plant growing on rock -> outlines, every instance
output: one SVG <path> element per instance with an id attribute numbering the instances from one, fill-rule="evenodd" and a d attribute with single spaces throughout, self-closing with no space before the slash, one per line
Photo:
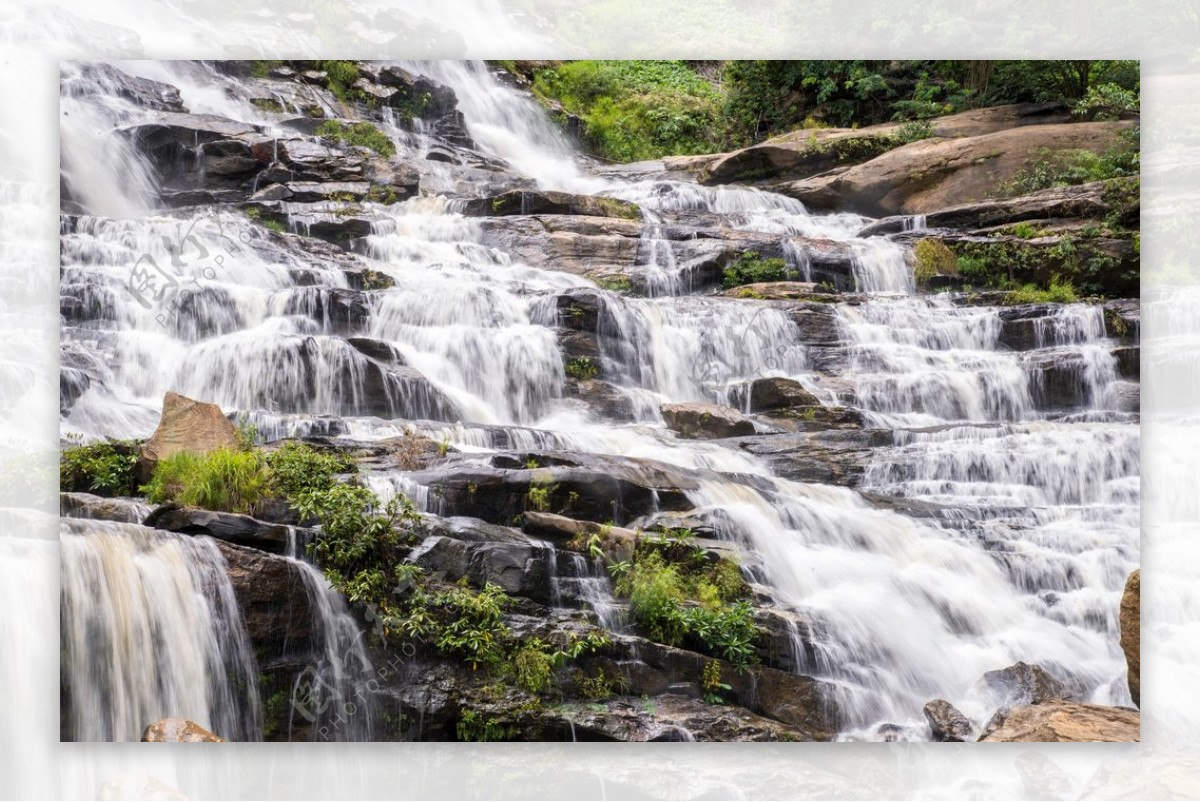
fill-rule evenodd
<path id="1" fill-rule="evenodd" d="M 290 441 L 266 455 L 266 462 L 271 472 L 271 479 L 274 489 L 285 497 L 290 498 L 306 493 L 330 491 L 335 484 L 338 474 L 354 474 L 358 468 L 352 459 L 340 453 L 318 451 L 304 443 Z"/>
<path id="2" fill-rule="evenodd" d="M 958 261 L 953 252 L 941 241 L 933 238 L 923 238 L 914 245 L 914 277 L 919 284 L 923 284 L 936 275 L 958 275 Z"/>
<path id="3" fill-rule="evenodd" d="M 152 504 L 172 501 L 185 505 L 211 510 L 250 514 L 265 499 L 271 495 L 270 473 L 260 452 L 219 449 L 206 454 L 181 452 L 161 460 L 156 465 L 150 481 L 140 489 Z"/>
<path id="4" fill-rule="evenodd" d="M 577 357 L 570 360 L 566 365 L 565 370 L 567 375 L 572 378 L 579 380 L 589 380 L 596 377 L 599 372 L 599 366 L 589 357 Z"/>
<path id="5" fill-rule="evenodd" d="M 369 122 L 359 122 L 348 125 L 338 120 L 328 120 L 316 129 L 315 135 L 332 139 L 340 143 L 363 147 L 373 151 L 383 157 L 389 158 L 395 155 L 395 145 L 387 135 L 375 125 Z"/>
<path id="6" fill-rule="evenodd" d="M 131 496 L 135 491 L 134 467 L 138 458 L 138 444 L 133 441 L 107 441 L 73 446 L 65 449 L 60 456 L 60 491 L 65 492 L 87 492 L 107 496 Z"/>
<path id="7" fill-rule="evenodd" d="M 728 289 L 747 284 L 780 281 L 788 279 L 788 272 L 785 260 L 781 258 L 762 258 L 757 251 L 745 251 L 734 262 L 724 268 L 723 286 Z"/>

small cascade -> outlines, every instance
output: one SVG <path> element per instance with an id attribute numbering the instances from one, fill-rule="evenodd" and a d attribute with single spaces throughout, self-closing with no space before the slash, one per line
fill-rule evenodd
<path id="1" fill-rule="evenodd" d="M 554 551 L 554 557 L 546 562 L 555 569 L 551 579 L 552 597 L 555 607 L 584 606 L 594 612 L 601 627 L 612 632 L 625 632 L 626 625 L 623 605 L 618 603 L 612 593 L 611 582 L 602 562 L 575 551 L 557 550 L 550 544 L 546 543 L 546 547 Z M 565 570 L 559 567 L 565 562 Z"/>
<path id="2" fill-rule="evenodd" d="M 77 741 L 137 741 L 147 725 L 167 716 L 187 718 L 234 742 L 262 739 L 262 712 L 258 689 L 258 670 L 227 575 L 225 561 L 214 541 L 148 529 L 134 524 L 64 519 L 61 536 L 62 554 L 61 606 L 64 686 L 63 739 Z"/>
<path id="3" fill-rule="evenodd" d="M 368 683 L 376 677 L 365 647 L 365 633 L 351 614 L 342 595 L 334 590 L 320 570 L 301 558 L 295 530 L 289 528 L 288 558 L 296 567 L 302 579 L 313 616 L 314 663 L 297 676 L 293 687 L 290 725 L 296 725 L 298 714 L 310 724 L 314 740 L 327 741 L 374 741 L 381 714 L 373 694 L 368 689 Z"/>

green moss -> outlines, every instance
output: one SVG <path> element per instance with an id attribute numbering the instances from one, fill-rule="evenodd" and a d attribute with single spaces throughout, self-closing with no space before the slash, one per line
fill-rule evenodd
<path id="1" fill-rule="evenodd" d="M 340 143 L 364 147 L 388 159 L 395 154 L 395 146 L 383 131 L 370 122 L 360 122 L 349 125 L 337 120 L 328 120 L 316 129 L 316 135 L 336 140 Z"/>
<path id="2" fill-rule="evenodd" d="M 268 77 L 270 70 L 275 67 L 282 65 L 285 62 L 277 60 L 256 60 L 251 62 L 250 71 L 252 76 L 258 78 L 264 78 Z"/>
<path id="3" fill-rule="evenodd" d="M 942 241 L 932 238 L 923 238 L 914 245 L 914 276 L 917 282 L 922 285 L 934 276 L 943 275 L 959 275 L 958 261 L 954 253 Z"/>

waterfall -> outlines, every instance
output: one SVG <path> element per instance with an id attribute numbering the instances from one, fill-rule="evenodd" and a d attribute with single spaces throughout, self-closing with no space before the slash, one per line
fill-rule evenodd
<path id="1" fill-rule="evenodd" d="M 158 531 L 131 524 L 63 519 L 62 546 L 61 617 L 62 621 L 64 705 L 62 738 L 67 741 L 137 741 L 147 725 L 167 716 L 190 719 L 229 740 L 260 740 L 262 735 L 262 712 L 258 689 L 258 672 L 223 559 L 214 541 Z"/>
<path id="2" fill-rule="evenodd" d="M 64 177 L 79 208 L 65 211 L 62 240 L 63 352 L 64 432 L 91 437 L 144 437 L 155 428 L 164 391 L 176 390 L 248 416 L 268 438 L 318 436 L 356 448 L 416 432 L 456 452 L 430 472 L 371 465 L 363 481 L 383 499 L 402 492 L 431 514 L 442 508 L 438 474 L 487 466 L 501 452 L 555 451 L 586 466 L 590 458 L 646 463 L 692 480 L 685 494 L 717 536 L 753 554 L 754 576 L 786 614 L 815 622 L 792 630 L 795 670 L 831 684 L 844 719 L 843 738 L 877 738 L 884 723 L 926 739 L 921 707 L 945 697 L 981 724 L 994 712 L 975 686 L 981 674 L 1024 659 L 1068 677 L 1083 699 L 1128 703 L 1115 612 L 1124 578 L 1137 563 L 1139 440 L 1135 417 L 1111 398 L 1121 376 L 1099 305 L 1049 305 L 1023 323 L 998 306 L 969 304 L 957 295 L 917 295 L 904 239 L 857 236 L 869 219 L 853 214 L 815 214 L 794 199 L 748 187 L 709 187 L 653 172 L 598 177 L 530 97 L 498 81 L 482 63 L 402 62 L 400 66 L 452 87 L 477 152 L 467 166 L 423 160 L 437 149 L 434 129 L 382 119 L 403 160 L 419 160 L 424 195 L 393 204 L 362 203 L 371 230 L 344 249 L 276 233 L 225 205 L 161 211 L 138 155 L 113 130 L 144 113 L 63 72 L 73 120 L 64 124 Z M 185 715 L 229 738 L 258 738 L 255 671 L 213 542 L 120 524 L 70 523 L 63 538 L 64 684 L 71 702 L 64 732 L 79 740 L 137 738 L 145 724 L 161 715 Z M 495 233 L 526 236 L 529 217 L 479 219 L 463 213 L 479 190 L 480 164 L 506 166 L 521 185 L 618 198 L 640 204 L 641 222 L 618 221 L 637 254 L 627 273 L 646 282 L 642 298 L 613 291 Z M 664 427 L 662 403 L 709 402 L 750 410 L 748 384 L 763 378 L 793 379 L 829 406 L 848 406 L 872 432 L 816 431 L 871 439 L 855 488 L 788 481 L 767 450 L 775 433 L 804 461 L 821 457 L 824 442 L 797 446 L 807 421 L 757 417 L 759 436 L 738 443 L 686 439 Z M 319 739 L 379 738 L 383 718 L 362 693 L 372 671 L 360 630 L 344 601 L 294 548 L 290 554 L 314 613 L 313 671 L 297 680 L 293 701 L 351 700 L 356 713 L 339 722 L 332 705 L 313 723 Z M 825 305 L 725 297 L 690 273 L 688 227 L 776 245 L 792 279 L 820 280 L 831 253 L 840 257 L 839 286 L 857 291 L 852 301 Z M 269 127 L 278 122 L 252 105 L 237 80 L 197 65 L 129 66 L 146 77 L 177 84 L 188 108 Z M 626 626 L 602 568 L 582 555 L 558 551 L 553 587 L 560 605 L 587 607 L 609 628 Z M 587 337 L 598 380 L 633 409 L 621 420 L 602 418 L 572 393 L 567 335 Z M 191 293 L 169 315 L 129 290 L 130 273 L 143 259 Z M 811 312 L 829 325 L 816 341 L 802 323 Z M 389 279 L 364 289 L 364 270 Z M 182 248 L 195 258 L 173 265 Z"/>

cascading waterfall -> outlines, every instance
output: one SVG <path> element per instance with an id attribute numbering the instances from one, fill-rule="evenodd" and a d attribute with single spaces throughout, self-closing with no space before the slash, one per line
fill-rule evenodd
<path id="1" fill-rule="evenodd" d="M 64 231 L 62 293 L 91 314 L 63 329 L 64 366 L 81 384 L 62 428 L 87 436 L 146 436 L 154 428 L 163 391 L 174 389 L 246 414 L 267 437 L 317 435 L 368 442 L 416 431 L 482 462 L 498 450 L 559 450 L 649 460 L 697 473 L 698 488 L 687 492 L 700 513 L 720 511 L 717 535 L 747 548 L 780 604 L 821 624 L 813 632 L 794 632 L 797 671 L 832 682 L 845 718 L 843 737 L 877 738 L 877 724 L 900 724 L 911 738 L 928 737 L 919 710 L 931 697 L 949 698 L 979 722 L 993 712 L 974 684 L 982 673 L 1023 659 L 1064 671 L 1096 702 L 1127 703 L 1114 618 L 1122 580 L 1137 562 L 1137 429 L 1105 403 L 1116 374 L 1100 310 L 1072 304 L 1038 321 L 1030 353 L 1006 350 L 996 307 L 955 306 L 949 297 L 916 296 L 904 245 L 882 237 L 857 237 L 867 219 L 851 214 L 814 215 L 794 200 L 764 191 L 658 179 L 595 177 L 532 101 L 495 81 L 482 64 L 403 63 L 455 90 L 471 136 L 487 157 L 503 161 L 543 188 L 602 194 L 639 203 L 645 215 L 639 262 L 654 297 L 624 298 L 577 276 L 531 265 L 485 243 L 480 226 L 452 199 L 425 196 L 387 207 L 371 204 L 375 230 L 356 247 L 356 263 L 393 279 L 396 285 L 363 293 L 368 303 L 349 322 L 338 317 L 348 284 L 344 270 L 280 245 L 242 215 L 188 212 L 128 219 L 124 210 L 92 204 L 113 178 L 74 172 L 84 210 Z M 854 289 L 870 294 L 860 305 L 835 305 L 846 364 L 841 376 L 870 427 L 892 430 L 892 446 L 875 450 L 861 490 L 933 505 L 939 514 L 920 519 L 878 508 L 853 490 L 777 479 L 764 460 L 718 443 L 679 439 L 661 427 L 659 402 L 732 402 L 751 379 L 787 376 L 819 392 L 813 361 L 792 318 L 781 308 L 731 298 L 691 295 L 661 221 L 675 212 L 696 212 L 732 229 L 777 237 L 796 278 L 813 278 L 809 240 L 834 242 L 852 255 Z M 208 688 L 192 676 L 205 665 L 243 672 L 218 636 L 213 651 L 196 654 L 195 638 L 159 689 L 123 657 L 98 681 L 79 660 L 127 626 L 183 638 L 182 623 L 137 621 L 168 610 L 137 608 L 119 593 L 179 593 L 217 580 L 198 566 L 215 565 L 209 543 L 132 528 L 64 537 L 64 610 L 75 616 L 63 637 L 79 638 L 68 664 L 78 738 L 135 737 L 174 693 Z M 566 403 L 558 299 L 563 292 L 594 296 L 604 379 L 639 402 L 635 423 L 597 421 Z M 194 225 L 188 247 L 223 256 L 221 269 L 179 268 L 199 289 L 166 326 L 123 286 L 141 256 L 170 265 L 178 227 Z M 344 603 L 311 565 L 298 563 L 321 621 L 322 677 L 350 695 L 369 666 Z M 1086 389 L 1082 405 L 1052 414 L 1039 407 L 1040 375 L 1029 354 L 1070 356 Z M 622 622 L 602 577 L 584 556 L 571 555 L 557 578 L 611 627 Z M 429 512 L 438 506 L 430 487 L 404 470 L 369 472 L 365 482 L 384 498 L 402 491 Z M 127 572 L 107 592 L 127 619 L 84 622 L 82 600 L 100 570 Z M 213 689 L 193 718 L 228 737 L 256 737 L 255 722 L 223 718 L 227 700 Z M 203 100 L 191 78 L 184 100 L 245 121 L 263 118 L 244 98 Z M 396 355 L 384 372 L 346 337 L 365 336 L 386 344 Z M 337 736 L 364 739 L 377 731 L 368 712 Z M 99 546 L 124 553 L 145 576 L 99 559 Z M 423 133 L 389 130 L 402 149 L 429 147 Z M 220 621 L 236 630 L 236 609 L 217 606 L 205 621 Z M 152 546 L 164 555 L 179 553 L 173 572 L 145 556 Z M 121 701 L 107 709 L 94 696 L 118 687 Z M 165 644 L 147 636 L 144 655 L 161 655 Z M 194 596 L 170 614 L 202 608 Z M 65 165 L 81 163 L 64 142 Z M 158 67 L 147 76 L 176 80 Z"/>
<path id="2" fill-rule="evenodd" d="M 165 717 L 188 718 L 230 740 L 260 740 L 262 735 L 262 710 L 258 692 L 258 671 L 225 568 L 225 562 L 214 541 L 156 531 L 132 524 L 64 519 L 62 534 L 62 603 L 63 681 L 66 691 L 62 734 L 65 741 L 137 741 L 148 724 Z"/>

